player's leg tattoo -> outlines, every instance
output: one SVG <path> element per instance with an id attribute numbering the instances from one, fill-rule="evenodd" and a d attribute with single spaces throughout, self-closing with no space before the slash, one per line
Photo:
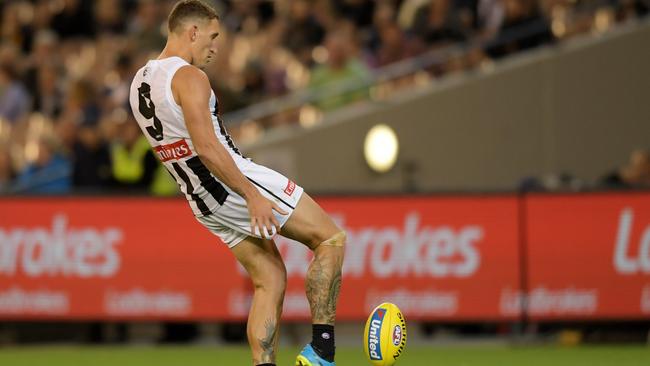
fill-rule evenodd
<path id="1" fill-rule="evenodd" d="M 255 329 L 250 329 L 252 334 L 257 334 L 249 338 L 249 342 L 256 342 L 258 347 L 253 347 L 253 360 L 255 364 L 274 363 L 275 361 L 279 332 L 279 324 L 283 303 L 283 295 L 270 300 L 276 304 L 272 314 L 268 314 L 268 310 L 262 310 L 270 305 L 267 301 L 255 301 L 261 298 L 254 299 L 255 304 L 254 309 L 250 309 L 256 314 L 251 314 L 259 319 L 259 317 L 265 316 L 263 331 L 261 323 L 255 322 L 249 316 L 249 327 L 253 324 L 259 324 L 251 326 Z M 262 295 L 260 291 L 253 296 Z"/>
<path id="2" fill-rule="evenodd" d="M 314 250 L 314 259 L 310 265 L 307 273 L 306 284 L 306 293 L 310 306 L 312 315 L 313 323 L 318 324 L 326 324 L 333 325 L 335 320 L 336 306 L 340 291 L 342 276 L 342 267 L 345 239 L 345 234 L 341 232 L 330 239 L 324 242 Z"/>
<path id="3" fill-rule="evenodd" d="M 267 314 L 264 322 L 263 329 L 261 323 L 256 322 L 249 331 L 249 341 L 253 350 L 253 360 L 254 364 L 275 363 L 276 353 L 279 334 L 279 324 L 283 301 L 280 299 L 273 314 Z M 255 315 L 264 316 L 259 310 L 257 310 Z M 253 323 L 249 316 L 249 328 Z M 256 306 L 256 310 L 260 308 Z M 253 344 L 255 341 L 256 345 Z"/>
<path id="4" fill-rule="evenodd" d="M 266 241 L 255 239 L 247 239 L 239 244 L 232 251 L 250 275 L 254 289 L 252 301 L 247 324 L 247 335 L 252 354 L 254 364 L 266 364 L 275 362 L 279 332 L 279 326 L 286 286 L 286 270 L 275 245 L 272 241 Z"/>
<path id="5" fill-rule="evenodd" d="M 266 335 L 262 338 L 258 338 L 259 344 L 262 350 L 262 353 L 259 360 L 254 361 L 258 364 L 261 363 L 271 363 L 275 362 L 275 346 L 276 344 L 278 331 L 277 322 L 278 319 L 274 318 L 268 318 L 265 323 Z"/>

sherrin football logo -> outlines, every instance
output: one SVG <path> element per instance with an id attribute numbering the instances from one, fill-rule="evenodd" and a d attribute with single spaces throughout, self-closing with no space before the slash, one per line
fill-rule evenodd
<path id="1" fill-rule="evenodd" d="M 406 327 L 405 320 L 403 315 L 397 306 L 391 303 L 383 303 L 373 310 L 366 323 L 364 334 L 364 350 L 371 364 L 375 366 L 390 366 L 394 364 L 403 351 L 406 343 Z"/>

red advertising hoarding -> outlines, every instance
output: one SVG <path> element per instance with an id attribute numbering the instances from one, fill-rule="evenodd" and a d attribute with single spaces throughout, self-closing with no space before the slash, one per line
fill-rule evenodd
<path id="1" fill-rule="evenodd" d="M 528 297 L 528 312 L 533 320 L 567 319 L 650 318 L 650 194 L 611 194 L 552 195 L 536 195 L 526 198 Z"/>
<path id="2" fill-rule="evenodd" d="M 247 314 L 251 293 L 250 283 L 225 246 L 197 222 L 184 201 L 131 198 L 35 199 L 0 200 L 0 319 L 243 319 Z M 371 308 L 383 301 L 394 301 L 412 319 L 464 320 L 507 319 L 518 317 L 520 308 L 507 297 L 519 290 L 519 243 L 518 200 L 513 197 L 466 197 L 327 198 L 318 200 L 348 233 L 342 290 L 337 315 L 339 320 L 364 320 Z M 279 237 L 276 241 L 286 262 L 289 280 L 284 310 L 286 319 L 309 319 L 309 309 L 304 293 L 304 277 L 311 254 L 300 245 Z"/>
<path id="3" fill-rule="evenodd" d="M 182 201 L 129 198 L 108 198 L 104 199 L 45 199 L 7 200 L 0 203 L 0 312 L 4 318 L 157 318 L 228 317 L 228 309 L 223 304 L 223 295 L 234 288 L 243 288 L 246 282 L 238 273 L 230 254 L 212 234 L 202 228 Z"/>

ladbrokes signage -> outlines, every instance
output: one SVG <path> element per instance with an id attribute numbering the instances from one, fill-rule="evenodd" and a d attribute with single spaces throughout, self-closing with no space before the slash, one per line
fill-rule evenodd
<path id="1" fill-rule="evenodd" d="M 528 309 L 532 317 L 538 319 L 597 318 L 650 318 L 650 194 L 591 194 L 557 196 L 542 195 L 528 197 L 526 205 L 529 288 Z"/>
<path id="2" fill-rule="evenodd" d="M 54 215 L 50 227 L 7 227 L 0 230 L 0 273 L 9 276 L 20 274 L 33 278 L 62 276 L 69 277 L 89 278 L 96 277 L 111 277 L 119 270 L 121 257 L 116 247 L 124 237 L 121 229 L 114 227 L 103 228 L 94 227 L 76 228 L 68 227 L 68 218 L 64 213 Z"/>
<path id="3" fill-rule="evenodd" d="M 13 200 L 0 202 L 0 316 L 7 318 L 59 317 L 64 318 L 161 318 L 212 319 L 245 318 L 250 303 L 252 287 L 227 248 L 195 221 L 182 200 L 109 199 Z M 517 288 L 519 280 L 517 263 L 517 207 L 515 198 L 418 198 L 324 199 L 320 202 L 347 231 L 349 239 L 344 270 L 344 284 L 339 306 L 339 319 L 363 319 L 371 308 L 384 301 L 395 301 L 413 318 L 483 319 L 515 316 L 517 312 L 501 313 L 500 295 L 504 288 Z M 277 243 L 286 261 L 289 280 L 284 313 L 287 318 L 307 319 L 310 310 L 304 295 L 304 277 L 311 254 L 300 245 L 279 237 Z"/>
<path id="4" fill-rule="evenodd" d="M 0 201 L 0 316 L 4 318 L 48 318 L 52 317 L 84 319 L 95 318 L 226 318 L 230 316 L 227 309 L 221 305 L 224 295 L 234 288 L 244 288 L 247 280 L 237 273 L 237 268 L 226 248 L 196 222 L 184 202 L 176 200 L 112 199 L 34 199 Z"/>
<path id="5" fill-rule="evenodd" d="M 318 200 L 348 234 L 348 241 L 344 266 L 344 280 L 337 315 L 337 319 L 364 319 L 373 308 L 385 301 L 395 302 L 412 319 L 487 319 L 510 318 L 517 316 L 519 311 L 501 312 L 500 297 L 504 289 L 519 288 L 517 200 L 513 197 L 473 198 L 417 198 L 333 198 Z M 304 278 L 311 254 L 299 245 L 282 238 L 276 241 L 286 262 L 289 281 L 284 311 L 285 317 L 302 317 L 310 311 L 304 295 Z M 233 304 L 238 304 L 232 311 L 244 313 L 248 310 L 242 294 Z"/>
<path id="6" fill-rule="evenodd" d="M 524 302 L 534 318 L 639 317 L 650 315 L 650 195 L 592 195 L 584 196 L 532 196 L 522 205 L 516 196 L 469 197 L 326 198 L 318 200 L 348 234 L 343 284 L 337 319 L 364 319 L 372 308 L 384 301 L 396 302 L 410 319 L 468 320 L 511 319 L 520 316 Z M 183 200 L 113 199 L 12 199 L 0 201 L 0 318 L 149 319 L 245 319 L 253 292 L 249 281 L 224 245 L 196 221 Z M 310 311 L 304 295 L 304 279 L 311 253 L 300 245 L 278 237 L 276 241 L 286 263 L 289 281 L 284 308 L 285 318 L 307 319 Z M 521 292 L 520 249 L 522 234 L 526 234 L 529 293 Z M 524 226 L 519 221 L 520 216 L 528 219 Z"/>
<path id="7" fill-rule="evenodd" d="M 387 301 L 397 303 L 409 318 L 450 319 L 480 319 L 510 317 L 518 314 L 503 314 L 500 309 L 500 293 L 505 288 L 519 287 L 519 269 L 516 265 L 518 256 L 518 231 L 517 202 L 515 197 L 471 198 L 411 198 L 358 199 L 343 199 L 324 201 L 323 206 L 335 216 L 350 235 L 344 270 L 343 294 L 352 306 L 341 307 L 340 316 L 353 318 L 368 313 L 378 304 Z"/>

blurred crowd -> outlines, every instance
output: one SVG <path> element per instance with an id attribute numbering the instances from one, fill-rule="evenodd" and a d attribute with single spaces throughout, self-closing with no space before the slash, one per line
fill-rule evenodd
<path id="1" fill-rule="evenodd" d="M 166 17 L 176 0 L 4 0 L 0 4 L 0 193 L 59 193 L 92 191 L 149 192 L 158 195 L 177 194 L 177 187 L 152 154 L 129 110 L 127 101 L 131 76 L 149 59 L 157 57 L 166 40 Z M 618 22 L 645 15 L 650 8 L 650 0 L 289 0 L 209 1 L 221 14 L 220 44 L 216 60 L 206 70 L 220 102 L 222 114 L 300 90 L 315 90 L 336 81 L 357 79 L 360 84 L 385 66 L 435 50 L 461 45 L 465 50 L 395 85 L 406 87 L 417 82 L 429 82 L 443 75 L 475 68 L 485 62 L 584 32 L 605 30 Z M 372 89 L 363 88 L 314 101 L 307 109 L 277 114 L 239 125 L 231 130 L 236 140 L 244 140 L 277 125 L 309 121 L 311 116 L 372 97 Z"/>
<path id="2" fill-rule="evenodd" d="M 638 148 L 631 151 L 627 160 L 622 162 L 619 166 L 607 172 L 603 175 L 597 178 L 596 182 L 586 182 L 567 172 L 549 174 L 542 176 L 525 177 L 520 181 L 518 189 L 523 192 L 560 192 L 583 191 L 591 189 L 618 190 L 650 189 L 650 150 L 642 148 Z"/>

